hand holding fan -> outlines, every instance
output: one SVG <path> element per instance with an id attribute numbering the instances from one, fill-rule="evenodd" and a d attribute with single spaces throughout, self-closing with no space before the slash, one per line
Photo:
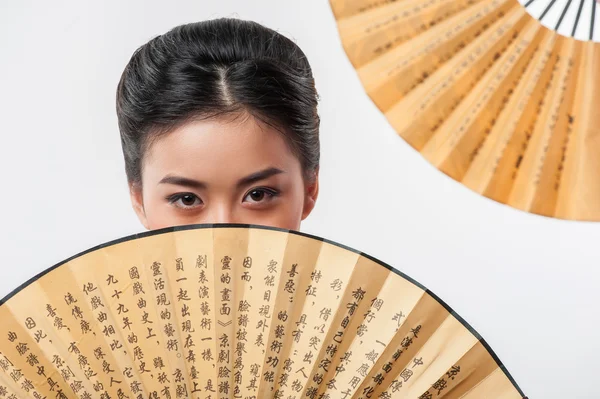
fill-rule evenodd
<path id="1" fill-rule="evenodd" d="M 368 256 L 326 240 L 289 231 L 246 225 L 205 225 L 163 229 L 115 241 L 84 252 L 42 273 L 5 299 L 0 307 L 0 398 L 212 398 L 445 398 L 494 398 L 517 399 L 524 395 L 487 343 L 469 325 L 438 298 L 414 280 Z"/>
<path id="2" fill-rule="evenodd" d="M 597 0 L 529 0 L 524 5 L 515 0 L 330 0 L 344 48 L 370 98 L 385 115 L 396 132 L 441 171 L 475 191 L 490 198 L 528 212 L 565 219 L 600 220 L 600 51 L 600 22 Z"/>

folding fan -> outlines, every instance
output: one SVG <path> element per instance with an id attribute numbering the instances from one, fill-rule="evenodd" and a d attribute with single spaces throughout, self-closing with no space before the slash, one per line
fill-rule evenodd
<path id="1" fill-rule="evenodd" d="M 512 0 L 329 0 L 346 54 L 356 70 L 365 90 L 399 135 L 441 171 L 482 195 L 525 211 L 564 219 L 600 221 L 600 42 L 599 14 L 596 0 L 530 0 L 525 4 Z"/>
<path id="2" fill-rule="evenodd" d="M 193 225 L 153 231 L 104 244 L 69 259 L 45 271 L 5 298 L 0 306 L 0 398 L 215 398 L 445 398 L 523 398 L 523 393 L 489 346 L 469 325 L 436 296 L 414 280 L 368 256 L 333 242 L 291 231 L 248 225 Z"/>

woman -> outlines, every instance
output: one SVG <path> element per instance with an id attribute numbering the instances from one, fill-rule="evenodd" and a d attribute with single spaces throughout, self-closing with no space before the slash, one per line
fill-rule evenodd
<path id="1" fill-rule="evenodd" d="M 314 207 L 318 195 L 319 143 L 319 117 L 317 111 L 317 95 L 310 65 L 300 48 L 281 34 L 253 22 L 234 19 L 218 19 L 178 26 L 137 49 L 125 69 L 118 85 L 116 107 L 132 204 L 142 224 L 148 229 L 195 223 L 240 223 L 257 224 L 297 230 Z"/>

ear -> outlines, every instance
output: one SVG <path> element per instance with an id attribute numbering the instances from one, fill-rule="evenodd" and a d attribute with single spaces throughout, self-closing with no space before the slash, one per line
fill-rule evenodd
<path id="1" fill-rule="evenodd" d="M 131 203 L 134 210 L 143 226 L 149 231 L 148 224 L 145 212 L 143 202 L 142 188 L 140 184 L 129 183 L 129 187 Z"/>
<path id="2" fill-rule="evenodd" d="M 314 209 L 319 192 L 319 169 L 317 168 L 314 172 L 314 174 L 310 180 L 306 182 L 305 191 L 305 197 L 302 215 L 302 220 L 306 219 L 312 211 Z"/>

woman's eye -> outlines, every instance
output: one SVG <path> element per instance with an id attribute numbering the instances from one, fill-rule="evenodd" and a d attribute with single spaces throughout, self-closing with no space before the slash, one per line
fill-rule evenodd
<path id="1" fill-rule="evenodd" d="M 189 193 L 184 193 L 182 194 L 177 194 L 169 198 L 170 203 L 180 208 L 187 209 L 196 207 L 202 204 L 202 202 L 196 195 Z"/>
<path id="2" fill-rule="evenodd" d="M 272 198 L 276 196 L 278 193 L 272 190 L 260 189 L 254 189 L 248 193 L 244 199 L 244 202 L 256 203 L 263 202 Z"/>

